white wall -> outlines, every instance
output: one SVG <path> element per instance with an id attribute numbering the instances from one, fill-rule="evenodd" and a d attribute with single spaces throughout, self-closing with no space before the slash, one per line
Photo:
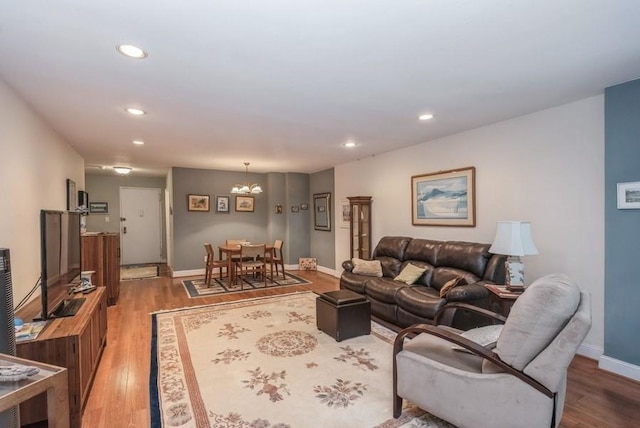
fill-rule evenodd
<path id="1" fill-rule="evenodd" d="M 374 245 L 384 235 L 398 235 L 443 240 L 461 240 L 490 243 L 494 236 L 496 220 L 527 220 L 532 222 L 533 238 L 541 254 L 524 258 L 528 283 L 545 274 L 555 272 L 566 272 L 584 289 L 591 293 L 593 301 L 593 326 L 584 343 L 601 353 L 604 339 L 604 97 L 600 95 L 572 103 L 414 146 L 335 167 L 336 201 L 355 195 L 373 195 L 372 216 Z M 477 226 L 473 228 L 411 226 L 410 176 L 468 166 L 476 166 L 476 194 Z M 336 228 L 336 266 L 349 257 L 349 242 L 348 229 Z"/>
<path id="2" fill-rule="evenodd" d="M 77 190 L 84 190 L 84 160 L 58 135 L 20 98 L 0 79 L 0 151 L 1 155 L 0 180 L 2 184 L 0 218 L 0 247 L 10 249 L 11 253 L 13 291 L 15 305 L 33 288 L 40 275 L 40 236 L 39 215 L 41 209 L 66 210 L 66 178 L 75 180 Z"/>

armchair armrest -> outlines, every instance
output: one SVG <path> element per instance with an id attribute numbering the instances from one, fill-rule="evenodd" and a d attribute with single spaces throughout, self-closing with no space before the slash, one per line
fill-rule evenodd
<path id="1" fill-rule="evenodd" d="M 460 346 L 481 357 L 487 360 L 504 370 L 505 372 L 514 376 L 526 383 L 546 396 L 553 399 L 554 393 L 534 379 L 522 372 L 514 368 L 502 361 L 496 353 L 454 332 L 437 327 L 425 324 L 416 324 L 400 331 L 396 337 L 394 342 L 393 355 L 393 375 L 394 397 L 397 397 L 397 370 L 396 355 L 403 350 L 405 338 L 409 335 L 415 335 L 423 333 L 429 334 L 440 338 Z"/>
<path id="2" fill-rule="evenodd" d="M 342 266 L 345 271 L 352 272 L 354 266 L 351 260 L 345 260 L 344 262 L 343 260 Z"/>

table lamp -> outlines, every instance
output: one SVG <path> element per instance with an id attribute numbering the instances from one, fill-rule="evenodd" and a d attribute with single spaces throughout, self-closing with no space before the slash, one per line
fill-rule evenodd
<path id="1" fill-rule="evenodd" d="M 524 266 L 520 258 L 522 256 L 539 254 L 531 237 L 531 226 L 530 222 L 516 221 L 497 221 L 496 234 L 492 245 L 489 250 L 491 253 L 507 255 L 508 257 L 505 263 L 506 273 L 506 285 L 508 290 L 513 291 L 520 291 L 524 289 Z"/>

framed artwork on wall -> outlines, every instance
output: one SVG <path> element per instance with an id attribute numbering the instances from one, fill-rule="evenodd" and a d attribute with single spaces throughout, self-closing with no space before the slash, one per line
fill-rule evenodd
<path id="1" fill-rule="evenodd" d="M 350 204 L 348 200 L 343 200 L 341 201 L 340 202 L 340 213 L 341 217 L 340 226 L 342 228 L 350 228 L 351 214 L 351 209 Z"/>
<path id="2" fill-rule="evenodd" d="M 193 211 L 208 212 L 210 209 L 210 195 L 202 195 L 188 194 L 188 211 Z"/>
<path id="3" fill-rule="evenodd" d="M 66 179 L 66 186 L 67 200 L 66 207 L 67 211 L 75 211 L 77 207 L 77 196 L 76 185 L 74 181 L 70 179 Z"/>
<path id="4" fill-rule="evenodd" d="M 446 226 L 475 227 L 476 218 L 475 213 L 475 167 L 466 167 L 459 169 L 443 171 L 414 176 L 411 178 L 412 216 L 412 224 L 422 226 Z"/>
<path id="5" fill-rule="evenodd" d="M 89 212 L 93 214 L 107 214 L 109 213 L 108 206 L 108 202 L 89 202 Z"/>
<path id="6" fill-rule="evenodd" d="M 314 229 L 324 231 L 331 231 L 331 206 L 330 201 L 331 193 L 320 193 L 313 195 L 314 203 Z"/>
<path id="7" fill-rule="evenodd" d="M 640 182 L 627 182 L 623 183 L 617 183 L 617 209 L 640 209 Z"/>
<path id="8" fill-rule="evenodd" d="M 216 195 L 215 198 L 216 208 L 216 212 L 221 213 L 228 213 L 230 212 L 230 208 L 229 206 L 230 202 L 230 198 L 231 197 L 227 196 Z"/>
<path id="9" fill-rule="evenodd" d="M 254 204 L 255 200 L 253 196 L 236 196 L 235 201 L 235 208 L 236 212 L 254 212 Z"/>

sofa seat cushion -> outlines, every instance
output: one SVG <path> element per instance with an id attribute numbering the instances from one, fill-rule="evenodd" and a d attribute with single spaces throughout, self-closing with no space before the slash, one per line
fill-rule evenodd
<path id="1" fill-rule="evenodd" d="M 433 319 L 438 310 L 445 306 L 447 300 L 439 297 L 439 291 L 429 287 L 415 285 L 410 287 L 406 287 L 399 290 L 396 295 L 396 301 L 397 305 L 406 311 L 417 315 L 424 318 Z"/>
<path id="2" fill-rule="evenodd" d="M 399 289 L 409 287 L 405 284 L 385 277 L 381 278 L 371 278 L 366 282 L 365 289 L 366 294 L 373 299 L 386 303 L 395 304 L 396 302 L 395 296 Z"/>
<path id="3" fill-rule="evenodd" d="M 356 274 L 350 272 L 344 271 L 340 279 L 340 289 L 347 289 L 361 294 L 365 294 L 365 282 L 373 277 Z"/>

